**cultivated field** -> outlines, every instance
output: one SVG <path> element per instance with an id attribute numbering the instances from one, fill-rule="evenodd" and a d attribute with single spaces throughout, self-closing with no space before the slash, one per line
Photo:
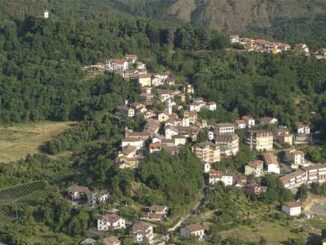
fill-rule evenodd
<path id="1" fill-rule="evenodd" d="M 39 152 L 39 146 L 53 137 L 59 134 L 68 128 L 72 126 L 72 122 L 38 122 L 40 123 L 20 124 L 9 126 L 0 126 L 0 163 L 14 161 L 23 158 L 27 155 L 37 153 Z"/>

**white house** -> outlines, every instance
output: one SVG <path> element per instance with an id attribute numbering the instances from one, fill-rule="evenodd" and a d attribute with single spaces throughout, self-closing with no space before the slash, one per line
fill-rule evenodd
<path id="1" fill-rule="evenodd" d="M 181 237 L 184 238 L 190 238 L 192 236 L 198 237 L 199 240 L 203 240 L 205 233 L 205 229 L 203 225 L 201 224 L 191 224 L 183 228 L 181 228 L 180 233 Z"/>
<path id="2" fill-rule="evenodd" d="M 159 205 L 153 205 L 149 207 L 148 206 L 148 210 L 146 215 L 143 219 L 154 221 L 161 221 L 165 218 L 167 217 L 168 212 L 168 208 L 167 206 Z"/>
<path id="3" fill-rule="evenodd" d="M 305 125 L 301 123 L 300 122 L 297 126 L 297 133 L 300 134 L 310 134 L 311 131 L 309 126 L 307 125 Z"/>
<path id="4" fill-rule="evenodd" d="M 163 89 L 159 89 L 161 90 L 158 90 L 158 95 L 161 102 L 164 102 L 168 100 L 169 99 L 173 100 L 176 95 L 180 94 L 180 91 L 176 90 Z"/>
<path id="5" fill-rule="evenodd" d="M 109 198 L 109 194 L 108 190 L 100 190 L 95 192 L 94 192 L 92 196 L 95 198 L 94 201 L 99 203 L 105 203 L 107 202 Z"/>
<path id="6" fill-rule="evenodd" d="M 179 130 L 175 127 L 171 126 L 166 126 L 165 129 L 165 135 L 166 139 L 172 139 L 172 137 L 177 135 L 179 134 Z"/>
<path id="7" fill-rule="evenodd" d="M 222 174 L 221 182 L 226 186 L 232 186 L 234 182 L 234 178 L 233 175 L 226 172 Z"/>
<path id="8" fill-rule="evenodd" d="M 304 43 L 297 43 L 299 44 L 295 44 L 294 49 L 294 50 L 307 56 L 311 55 L 310 54 L 309 51 L 309 47 Z"/>
<path id="9" fill-rule="evenodd" d="M 133 146 L 138 150 L 144 147 L 145 145 L 145 140 L 141 139 L 137 139 L 126 137 L 128 138 L 126 138 L 122 140 L 122 146 L 121 144 L 122 148 L 123 148 L 129 145 L 132 146 Z"/>
<path id="10" fill-rule="evenodd" d="M 166 80 L 168 79 L 168 75 L 164 74 L 164 75 L 157 74 L 153 76 L 152 81 L 152 86 L 156 87 L 159 86 L 163 85 Z"/>
<path id="11" fill-rule="evenodd" d="M 276 156 L 271 152 L 265 152 L 263 155 L 264 161 L 267 167 L 267 172 L 270 173 L 280 174 L 280 165 Z"/>
<path id="12" fill-rule="evenodd" d="M 230 43 L 232 44 L 239 43 L 240 42 L 240 38 L 239 35 L 230 35 Z"/>
<path id="13" fill-rule="evenodd" d="M 109 197 L 108 193 L 104 193 L 106 194 L 101 194 L 98 196 L 98 200 L 100 203 L 104 203 L 107 202 L 107 201 Z"/>
<path id="14" fill-rule="evenodd" d="M 187 117 L 183 117 L 181 121 L 181 126 L 184 127 L 189 127 L 190 125 L 190 119 Z"/>
<path id="15" fill-rule="evenodd" d="M 216 103 L 214 102 L 209 102 L 205 105 L 205 109 L 209 110 L 210 111 L 216 111 L 217 107 Z"/>
<path id="16" fill-rule="evenodd" d="M 290 216 L 297 216 L 301 215 L 302 211 L 301 204 L 301 202 L 287 202 L 282 205 L 282 211 L 286 213 Z"/>
<path id="17" fill-rule="evenodd" d="M 287 152 L 286 152 L 285 156 L 287 161 L 295 166 L 304 166 L 305 164 L 305 159 L 304 152 L 303 152 L 299 150 L 293 149 Z"/>
<path id="18" fill-rule="evenodd" d="M 136 66 L 137 68 L 137 69 L 141 70 L 145 70 L 146 69 L 146 65 L 145 64 L 141 62 L 137 62 Z"/>
<path id="19" fill-rule="evenodd" d="M 129 69 L 129 64 L 126 60 L 122 59 L 116 59 L 114 60 L 108 61 L 110 62 L 106 65 L 108 65 L 110 70 L 117 71 L 125 71 Z"/>
<path id="20" fill-rule="evenodd" d="M 253 160 L 252 162 L 251 160 L 249 164 L 245 166 L 245 175 L 249 175 L 253 174 L 255 177 L 259 177 L 263 175 L 263 161 L 259 160 Z"/>
<path id="21" fill-rule="evenodd" d="M 269 117 L 263 117 L 259 119 L 260 125 L 271 125 L 276 124 L 278 123 L 278 119 L 277 118 Z"/>
<path id="22" fill-rule="evenodd" d="M 135 223 L 132 228 L 132 232 L 135 236 L 135 239 L 136 243 L 141 243 L 146 242 L 151 243 L 154 237 L 154 229 L 153 225 L 145 222 L 140 221 L 136 223 Z"/>
<path id="23" fill-rule="evenodd" d="M 255 118 L 254 120 L 251 116 L 245 115 L 247 116 L 243 116 L 241 119 L 245 121 L 247 129 L 248 128 L 250 128 L 255 126 Z"/>
<path id="24" fill-rule="evenodd" d="M 125 219 L 122 218 L 118 215 L 114 213 L 113 213 L 102 216 L 98 219 L 97 220 L 97 227 L 98 231 L 106 231 L 110 229 L 114 230 L 117 229 L 125 229 L 126 227 Z"/>
<path id="25" fill-rule="evenodd" d="M 214 131 L 210 130 L 209 132 L 208 130 L 208 137 L 211 142 L 215 137 Z"/>
<path id="26" fill-rule="evenodd" d="M 267 172 L 270 173 L 280 174 L 280 165 L 278 164 L 268 164 L 267 167 Z"/>
<path id="27" fill-rule="evenodd" d="M 234 124 L 236 129 L 245 129 L 246 127 L 246 122 L 243 120 L 235 120 Z"/>
<path id="28" fill-rule="evenodd" d="M 218 134 L 233 134 L 235 131 L 235 126 L 233 124 L 229 123 L 220 123 L 215 125 L 215 133 Z"/>
<path id="29" fill-rule="evenodd" d="M 226 186 L 230 186 L 234 184 L 234 176 L 231 174 L 230 173 L 217 170 L 210 170 L 208 180 L 209 184 L 213 185 L 219 182 L 221 182 Z"/>
<path id="30" fill-rule="evenodd" d="M 198 98 L 194 100 L 194 102 L 189 105 L 189 110 L 192 111 L 200 112 L 202 108 L 203 109 L 205 106 L 206 108 L 206 103 L 202 98 Z"/>

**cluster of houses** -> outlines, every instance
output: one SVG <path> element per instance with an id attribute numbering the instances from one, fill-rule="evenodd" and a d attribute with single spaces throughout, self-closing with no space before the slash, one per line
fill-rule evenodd
<path id="1" fill-rule="evenodd" d="M 262 117 L 257 120 L 250 116 L 246 115 L 231 123 L 227 122 L 210 125 L 204 120 L 199 120 L 198 113 L 203 110 L 214 111 L 218 109 L 216 103 L 207 101 L 202 98 L 196 98 L 194 88 L 191 84 L 186 83 L 177 89 L 167 89 L 161 85 L 176 85 L 176 81 L 169 72 L 153 75 L 147 73 L 145 64 L 138 61 L 137 55 L 127 55 L 121 60 L 111 60 L 92 66 L 84 67 L 89 71 L 96 70 L 121 74 L 125 80 L 136 80 L 141 87 L 140 101 L 132 103 L 126 101 L 124 105 L 118 106 L 115 113 L 116 117 L 143 117 L 145 121 L 143 129 L 139 131 L 134 131 L 126 128 L 116 162 L 121 169 L 138 167 L 144 157 L 145 152 L 154 153 L 164 150 L 169 152 L 173 155 L 179 153 L 180 147 L 192 141 L 192 150 L 201 162 L 203 167 L 203 171 L 209 185 L 214 185 L 220 181 L 226 186 L 233 186 L 242 188 L 249 197 L 255 198 L 267 191 L 267 187 L 259 184 L 254 181 L 247 182 L 248 175 L 258 178 L 266 174 L 282 175 L 281 166 L 277 156 L 273 152 L 273 148 L 276 142 L 287 147 L 293 147 L 284 150 L 284 162 L 289 164 L 294 171 L 280 178 L 281 183 L 288 189 L 296 188 L 302 184 L 317 182 L 322 183 L 326 178 L 326 167 L 320 164 L 310 165 L 305 160 L 303 152 L 295 149 L 292 145 L 309 143 L 311 139 L 311 131 L 309 125 L 301 123 L 297 125 L 296 131 L 292 133 L 283 127 L 264 127 L 270 125 L 278 126 L 278 119 L 273 117 Z M 103 231 L 121 229 L 126 229 L 134 236 L 137 243 L 147 242 L 152 244 L 156 236 L 154 232 L 155 222 L 164 221 L 168 216 L 168 207 L 159 205 L 152 205 L 146 209 L 143 217 L 136 223 L 130 224 L 116 212 L 111 212 L 97 219 L 97 231 Z M 248 145 L 250 149 L 262 152 L 261 159 L 251 161 L 245 166 L 243 174 L 235 173 L 223 170 L 212 169 L 212 165 L 224 159 L 237 155 L 239 151 L 240 139 L 235 130 L 245 130 L 245 136 L 244 143 Z M 247 51 L 266 52 L 281 52 L 290 50 L 290 45 L 262 40 L 256 40 L 231 36 L 231 43 L 242 45 Z M 68 187 L 68 193 L 71 200 L 86 203 L 94 206 L 108 200 L 108 191 L 91 191 L 86 187 L 74 186 Z M 205 233 L 205 227 L 201 224 L 191 224 L 180 229 L 180 235 L 183 239 L 194 235 L 200 240 L 204 239 Z M 301 202 L 290 202 L 282 204 L 282 211 L 292 216 L 301 215 Z M 103 244 L 121 244 L 117 237 L 109 237 L 103 240 Z M 208 131 L 207 141 L 197 142 L 199 133 L 204 129 Z M 309 55 L 309 48 L 303 44 L 299 44 L 294 48 Z M 158 102 L 164 105 L 160 111 L 154 105 Z"/>
<path id="2" fill-rule="evenodd" d="M 146 123 L 142 131 L 133 131 L 125 128 L 125 136 L 121 143 L 121 149 L 118 154 L 116 161 L 121 169 L 128 168 L 137 168 L 144 156 L 146 150 L 151 153 L 157 152 L 162 150 L 166 150 L 172 154 L 177 154 L 181 146 L 186 144 L 189 141 L 196 141 L 199 133 L 203 128 L 207 128 L 207 123 L 204 121 L 200 122 L 198 119 L 198 112 L 205 110 L 214 111 L 218 108 L 215 102 L 206 101 L 202 98 L 194 98 L 194 90 L 193 86 L 187 83 L 182 86 L 178 89 L 163 89 L 160 87 L 163 83 L 156 82 L 158 78 L 168 79 L 168 77 L 163 75 L 152 77 L 149 82 L 143 82 L 143 76 L 139 77 L 139 84 L 141 85 L 140 102 L 130 104 L 126 101 L 125 105 L 116 107 L 116 116 L 126 116 L 130 118 L 137 116 L 143 117 Z M 158 102 L 165 106 L 161 111 L 154 110 L 153 105 Z M 220 141 L 230 141 L 227 139 L 220 139 Z M 187 107 L 184 107 L 185 103 Z"/>
<path id="3" fill-rule="evenodd" d="M 127 227 L 127 221 L 116 213 L 109 213 L 98 218 L 97 223 L 97 231 L 120 230 L 118 229 L 128 230 L 130 234 L 134 236 L 135 243 L 145 244 L 166 244 L 161 242 L 160 243 L 160 239 L 156 239 L 157 235 L 154 231 L 155 227 L 156 227 L 155 222 L 160 222 L 164 220 L 168 217 L 168 207 L 160 205 L 153 205 L 146 208 L 145 214 L 140 220 L 133 224 Z M 199 224 L 191 224 L 184 227 L 180 229 L 180 236 L 183 238 L 188 238 L 192 236 L 198 237 L 199 240 L 203 239 L 205 233 L 205 229 L 203 225 Z"/>
<path id="4" fill-rule="evenodd" d="M 145 209 L 144 216 L 137 223 L 131 224 L 128 222 L 115 211 L 113 211 L 101 216 L 97 220 L 97 229 L 99 232 L 104 231 L 110 231 L 124 229 L 128 229 L 131 235 L 135 236 L 135 243 L 142 243 L 147 242 L 151 245 L 154 240 L 155 236 L 154 230 L 155 224 L 154 226 L 153 222 L 160 222 L 164 220 L 168 217 L 168 207 L 161 205 L 153 205 Z M 109 198 L 109 194 L 107 190 L 95 191 L 90 191 L 89 187 L 80 186 L 75 184 L 67 188 L 68 199 L 73 203 L 77 205 L 85 204 L 89 204 L 91 207 L 95 207 L 96 204 L 103 204 L 108 202 Z M 110 244 L 117 245 L 122 244 L 117 237 L 112 236 L 103 239 L 102 244 Z M 80 243 L 83 244 L 96 244 L 95 240 L 91 238 L 87 238 Z"/>
<path id="5" fill-rule="evenodd" d="M 93 208 L 102 203 L 106 203 L 108 201 L 109 195 L 109 194 L 107 190 L 97 190 L 91 191 L 88 187 L 80 186 L 75 184 L 69 187 L 68 187 L 67 191 L 68 197 L 72 203 L 72 204 L 77 205 L 84 204 L 88 204 Z"/>
<path id="6" fill-rule="evenodd" d="M 134 82 L 138 83 L 142 87 L 156 87 L 167 84 L 168 85 L 175 85 L 175 78 L 172 77 L 170 72 L 168 70 L 163 74 L 151 74 L 147 72 L 146 65 L 145 63 L 139 61 L 138 56 L 133 54 L 127 54 L 124 58 L 120 59 L 111 59 L 100 62 L 94 65 L 88 65 L 83 67 L 83 69 L 90 74 L 109 73 L 113 73 L 121 75 L 125 80 Z"/>
<path id="7" fill-rule="evenodd" d="M 310 56 L 310 50 L 306 43 L 299 43 L 295 44 L 292 48 L 289 44 L 280 42 L 274 42 L 262 39 L 256 39 L 244 37 L 240 37 L 239 35 L 230 35 L 230 43 L 246 51 L 250 52 L 254 52 L 269 53 L 276 54 L 289 51 L 291 50 L 296 53 L 306 56 Z M 313 54 L 316 59 L 326 59 L 326 48 L 322 48 L 317 50 Z"/>
<path id="8" fill-rule="evenodd" d="M 98 207 L 95 205 L 105 204 L 109 199 L 109 194 L 107 190 L 99 190 L 91 191 L 88 187 L 80 186 L 75 184 L 67 188 L 68 199 L 75 205 L 89 204 L 91 208 Z M 127 221 L 116 213 L 112 212 L 97 218 L 97 231 L 105 231 L 121 229 L 127 229 Z M 151 243 L 154 239 L 154 225 L 152 224 L 141 221 L 139 221 L 132 226 L 130 233 L 135 236 L 135 242 L 140 243 L 147 242 Z M 145 215 L 142 219 L 156 222 L 161 221 L 167 217 L 168 208 L 166 206 L 156 205 L 151 205 L 147 210 Z M 101 244 L 110 245 L 122 245 L 121 241 L 115 236 L 110 236 L 103 239 Z M 98 244 L 97 240 L 90 238 L 86 238 L 80 244 Z"/>
<path id="9" fill-rule="evenodd" d="M 267 40 L 261 39 L 255 39 L 243 37 L 241 37 L 237 35 L 232 35 L 231 34 L 230 39 L 231 44 L 237 45 L 249 52 L 262 52 L 277 53 L 289 51 L 292 47 L 288 44 L 279 42 L 272 42 Z"/>
<path id="10" fill-rule="evenodd" d="M 235 126 L 230 123 L 219 123 L 211 126 L 207 126 L 208 132 L 208 141 L 198 143 L 193 146 L 192 150 L 201 161 L 203 164 L 205 173 L 209 172 L 211 168 L 211 164 L 215 163 L 220 161 L 222 157 L 226 158 L 228 157 L 237 155 L 239 151 L 239 136 L 235 132 Z"/>
<path id="11" fill-rule="evenodd" d="M 128 227 L 129 233 L 134 236 L 134 239 L 135 243 L 141 243 L 146 242 L 150 244 L 153 242 L 155 236 L 154 229 L 155 225 L 151 223 L 145 222 L 140 220 Z M 97 219 L 97 230 L 100 231 L 119 230 L 123 230 L 127 229 L 127 224 L 126 226 L 127 221 L 116 213 L 109 213 L 107 214 L 102 216 Z M 155 211 L 152 212 L 155 214 Z"/>
<path id="12" fill-rule="evenodd" d="M 273 131 L 261 130 L 247 130 L 246 142 L 250 147 L 251 149 L 260 151 L 261 150 L 273 150 L 273 141 L 276 140 L 281 144 L 290 146 L 294 144 L 306 144 L 311 142 L 311 130 L 308 124 L 301 123 L 297 123 L 295 132 L 291 133 L 285 128 L 280 127 Z M 243 116 L 241 119 L 235 120 L 234 124 L 237 129 L 249 129 L 255 126 L 278 125 L 278 119 L 271 117 L 265 117 L 259 118 L 257 124 L 255 119 L 249 116 Z"/>

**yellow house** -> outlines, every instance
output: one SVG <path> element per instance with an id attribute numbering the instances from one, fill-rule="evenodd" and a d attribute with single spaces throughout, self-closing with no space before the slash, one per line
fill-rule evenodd
<path id="1" fill-rule="evenodd" d="M 276 49 L 277 50 L 272 50 L 272 54 L 275 55 L 276 55 L 280 53 L 281 53 L 281 51 Z"/>
<path id="2" fill-rule="evenodd" d="M 141 86 L 142 87 L 150 87 L 151 85 L 152 78 L 151 74 L 139 74 L 138 77 L 138 82 Z"/>

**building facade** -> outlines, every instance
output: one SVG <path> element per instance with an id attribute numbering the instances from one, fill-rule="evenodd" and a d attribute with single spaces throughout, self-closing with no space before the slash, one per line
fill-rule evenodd
<path id="1" fill-rule="evenodd" d="M 250 149 L 259 151 L 268 150 L 272 150 L 273 148 L 273 133 L 268 131 L 262 130 L 258 130 L 256 131 L 248 131 L 246 137 L 246 144 L 249 145 Z"/>
<path id="2" fill-rule="evenodd" d="M 212 142 L 207 141 L 195 145 L 192 149 L 192 151 L 196 154 L 198 158 L 204 162 L 208 163 L 212 163 L 219 162 L 220 160 L 220 156 L 221 152 L 220 151 L 220 147 Z"/>

